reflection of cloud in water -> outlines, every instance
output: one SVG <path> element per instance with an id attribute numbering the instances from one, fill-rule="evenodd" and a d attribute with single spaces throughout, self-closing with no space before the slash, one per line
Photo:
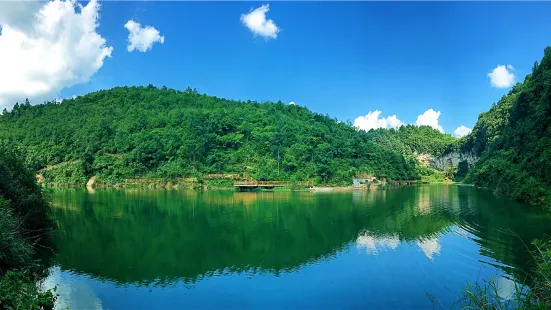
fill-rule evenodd
<path id="1" fill-rule="evenodd" d="M 417 244 L 421 249 L 424 253 L 426 257 L 432 260 L 433 260 L 434 254 L 438 255 L 440 254 L 440 250 L 441 248 L 439 243 L 438 242 L 438 238 L 432 238 L 430 239 L 426 239 L 417 241 Z"/>
<path id="2" fill-rule="evenodd" d="M 82 279 L 78 276 L 63 274 L 58 267 L 52 269 L 50 275 L 45 280 L 42 286 L 45 289 L 51 289 L 57 285 L 57 294 L 59 294 L 56 304 L 55 309 L 85 309 L 90 310 L 99 309 L 103 309 L 100 299 L 96 295 L 85 279 Z"/>
<path id="3" fill-rule="evenodd" d="M 400 242 L 398 235 L 394 235 L 379 237 L 376 236 L 367 231 L 359 232 L 356 242 L 356 246 L 359 248 L 366 249 L 369 254 L 377 254 L 378 250 L 382 250 L 391 249 L 393 250 L 397 248 Z"/>
<path id="4" fill-rule="evenodd" d="M 497 279 L 497 281 L 498 293 L 499 297 L 505 300 L 509 300 L 513 298 L 513 294 L 514 294 L 516 290 L 515 286 L 515 282 L 510 279 L 503 277 L 501 277 Z"/>

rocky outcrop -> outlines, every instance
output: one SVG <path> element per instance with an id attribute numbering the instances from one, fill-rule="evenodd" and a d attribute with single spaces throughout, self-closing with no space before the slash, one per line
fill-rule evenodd
<path id="1" fill-rule="evenodd" d="M 92 176 L 94 177 L 91 177 L 88 181 L 86 185 L 87 188 L 92 188 L 96 180 L 96 176 Z"/>
<path id="2" fill-rule="evenodd" d="M 441 170 L 445 170 L 451 167 L 457 167 L 461 161 L 466 161 L 471 168 L 475 164 L 478 159 L 478 157 L 471 153 L 451 152 L 438 157 L 433 157 L 430 161 L 430 165 L 435 168 Z"/>
<path id="3" fill-rule="evenodd" d="M 426 167 L 430 166 L 431 162 L 431 159 L 432 161 L 434 157 L 432 155 L 424 153 L 419 153 L 421 154 L 414 153 L 415 157 L 419 165 Z"/>

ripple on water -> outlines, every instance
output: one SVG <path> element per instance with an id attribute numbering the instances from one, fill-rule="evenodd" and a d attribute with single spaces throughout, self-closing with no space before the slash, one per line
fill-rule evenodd
<path id="1" fill-rule="evenodd" d="M 59 268 L 54 268 L 47 282 L 59 284 L 64 304 L 76 309 L 142 307 L 183 305 L 187 307 L 288 308 L 295 302 L 310 308 L 377 308 L 390 304 L 396 308 L 426 308 L 431 306 L 425 295 L 429 293 L 440 304 L 449 305 L 455 301 L 467 282 L 496 276 L 507 292 L 507 276 L 514 278 L 527 262 L 524 243 L 550 232 L 549 217 L 518 208 L 473 189 L 439 185 L 341 193 L 252 193 L 169 191 L 160 194 L 156 191 L 96 191 L 92 196 L 85 192 L 71 191 L 53 193 L 55 207 L 52 211 L 63 232 L 57 241 L 59 250 L 56 258 Z"/>

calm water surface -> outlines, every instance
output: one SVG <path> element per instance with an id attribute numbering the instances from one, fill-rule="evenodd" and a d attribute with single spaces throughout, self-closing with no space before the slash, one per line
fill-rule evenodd
<path id="1" fill-rule="evenodd" d="M 351 308 L 392 309 L 447 309 L 453 307 L 467 281 L 480 281 L 494 277 L 500 285 L 500 294 L 506 298 L 513 290 L 513 279 L 525 279 L 530 259 L 525 243 L 551 233 L 550 216 L 494 196 L 487 192 L 470 187 L 448 185 L 407 186 L 385 191 L 359 191 L 339 193 L 263 192 L 258 193 L 136 190 L 63 190 L 52 193 L 54 215 L 60 226 L 57 247 L 56 263 L 45 283 L 48 288 L 57 284 L 60 297 L 58 306 L 73 309 L 193 309 L 201 308 L 306 309 L 347 309 Z"/>

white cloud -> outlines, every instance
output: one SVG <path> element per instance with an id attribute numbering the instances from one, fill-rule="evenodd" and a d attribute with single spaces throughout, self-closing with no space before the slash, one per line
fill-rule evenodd
<path id="1" fill-rule="evenodd" d="M 10 25 L 11 28 L 15 28 L 19 30 L 28 31 L 32 30 L 33 22 L 34 18 L 34 14 L 40 10 L 44 3 L 39 1 L 0 1 L 0 25 Z"/>
<path id="2" fill-rule="evenodd" d="M 242 14 L 240 18 L 241 22 L 255 35 L 259 35 L 265 38 L 271 38 L 276 39 L 277 35 L 280 30 L 274 22 L 274 21 L 270 19 L 266 20 L 266 14 L 269 10 L 269 3 L 253 10 L 247 14 Z"/>
<path id="3" fill-rule="evenodd" d="M 440 111 L 437 112 L 432 109 L 428 109 L 430 110 L 427 110 L 422 114 L 418 116 L 415 125 L 420 126 L 429 126 L 440 131 L 440 132 L 444 133 L 443 127 L 439 125 L 438 119 L 441 113 Z"/>
<path id="4" fill-rule="evenodd" d="M 469 128 L 465 126 L 462 125 L 460 126 L 454 130 L 454 136 L 458 138 L 463 137 L 471 133 L 472 129 Z"/>
<path id="5" fill-rule="evenodd" d="M 158 42 L 162 44 L 164 43 L 164 36 L 161 36 L 158 30 L 151 26 L 141 27 L 141 25 L 133 20 L 130 20 L 123 26 L 129 31 L 127 51 L 131 52 L 137 50 L 143 52 L 151 49 L 154 43 Z"/>
<path id="6" fill-rule="evenodd" d="M 292 101 L 288 104 L 291 105 L 295 105 L 295 103 L 296 102 Z"/>
<path id="7" fill-rule="evenodd" d="M 498 65 L 492 72 L 488 73 L 488 77 L 490 78 L 491 84 L 494 87 L 501 88 L 505 88 L 510 87 L 514 84 L 515 78 L 514 74 L 510 71 L 514 70 L 513 66 L 509 65 L 505 66 L 506 65 Z"/>
<path id="8" fill-rule="evenodd" d="M 390 128 L 398 128 L 405 124 L 399 120 L 396 116 L 397 115 L 393 115 L 386 118 L 387 123 L 387 127 Z"/>
<path id="9" fill-rule="evenodd" d="M 80 83 L 86 83 L 103 65 L 105 58 L 111 56 L 113 48 L 106 46 L 106 40 L 97 33 L 99 5 L 96 0 L 92 0 L 85 6 L 75 1 L 53 0 L 55 1 L 19 4 L 12 2 L 2 3 L 0 7 L 0 106 L 11 106 L 17 101 L 22 101 L 27 97 L 34 102 L 53 98 L 62 89 Z M 15 5 L 6 11 L 3 9 Z"/>
<path id="10" fill-rule="evenodd" d="M 398 128 L 405 125 L 402 121 L 398 119 L 396 115 L 386 117 L 381 117 L 382 112 L 378 110 L 370 111 L 366 116 L 360 116 L 355 119 L 353 124 L 355 128 L 362 129 L 368 132 L 370 129 L 387 128 Z M 428 109 L 422 114 L 418 116 L 415 125 L 418 126 L 429 126 L 444 133 L 443 127 L 439 123 L 439 117 L 441 114 L 440 110 L 437 112 L 432 109 Z"/>
<path id="11" fill-rule="evenodd" d="M 386 128 L 397 128 L 405 124 L 399 120 L 395 115 L 390 116 L 386 118 L 379 118 L 382 112 L 378 110 L 375 111 L 371 111 L 366 115 L 357 117 L 354 121 L 354 127 L 368 131 L 371 129 Z"/>

